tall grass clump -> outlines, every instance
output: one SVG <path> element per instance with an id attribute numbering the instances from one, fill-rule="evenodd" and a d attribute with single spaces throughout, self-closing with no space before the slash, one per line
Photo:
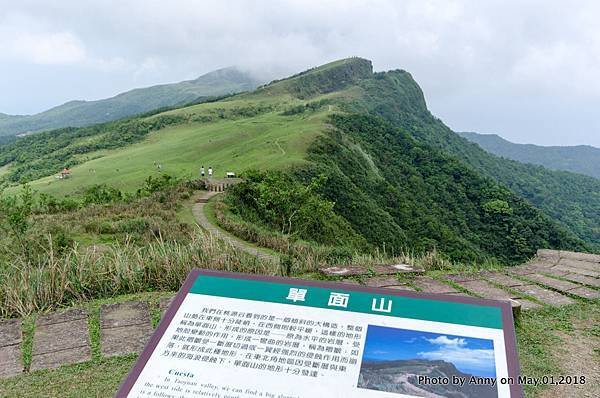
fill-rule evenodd
<path id="1" fill-rule="evenodd" d="M 208 269 L 266 274 L 278 274 L 279 270 L 275 265 L 238 251 L 229 244 L 197 231 L 185 244 L 160 239 L 141 247 L 127 243 L 81 248 L 75 247 L 58 255 L 50 244 L 45 254 L 33 261 L 26 257 L 18 257 L 0 267 L 0 317 L 21 317 L 36 312 L 44 311 L 81 301 L 147 291 L 177 291 L 188 273 L 195 267 Z M 50 243 L 53 237 L 48 237 Z"/>

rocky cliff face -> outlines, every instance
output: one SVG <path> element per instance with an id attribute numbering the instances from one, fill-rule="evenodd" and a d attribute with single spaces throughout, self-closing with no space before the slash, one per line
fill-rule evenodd
<path id="1" fill-rule="evenodd" d="M 430 398 L 448 397 L 453 398 L 494 398 L 498 396 L 496 386 L 467 384 L 472 375 L 463 373 L 456 368 L 452 363 L 441 361 L 415 360 L 398 360 L 396 361 L 363 361 L 359 378 L 358 387 Z M 427 376 L 431 378 L 447 378 L 451 382 L 447 384 L 439 384 L 419 382 L 419 376 Z M 466 378 L 467 382 L 462 386 L 451 383 L 453 376 Z"/>

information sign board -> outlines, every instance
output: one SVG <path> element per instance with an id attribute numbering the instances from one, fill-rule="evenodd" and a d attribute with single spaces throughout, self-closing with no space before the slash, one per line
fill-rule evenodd
<path id="1" fill-rule="evenodd" d="M 461 296 L 421 293 L 401 290 L 377 289 L 347 284 L 199 270 L 194 270 L 189 275 L 137 362 L 117 393 L 117 397 L 309 398 L 318 397 L 368 398 L 431 397 L 457 396 L 466 397 L 521 397 L 523 392 L 518 384 L 518 361 L 511 307 L 509 303 Z"/>

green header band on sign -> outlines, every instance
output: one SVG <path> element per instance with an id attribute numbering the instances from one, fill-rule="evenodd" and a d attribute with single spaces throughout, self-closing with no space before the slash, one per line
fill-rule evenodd
<path id="1" fill-rule="evenodd" d="M 290 284 L 249 280 L 203 275 L 198 275 L 189 293 L 301 306 L 388 316 L 490 328 L 502 329 L 502 319 L 500 307 L 397 296 L 390 296 L 372 293 L 341 289 L 330 289 L 304 285 L 300 282 L 296 284 Z"/>

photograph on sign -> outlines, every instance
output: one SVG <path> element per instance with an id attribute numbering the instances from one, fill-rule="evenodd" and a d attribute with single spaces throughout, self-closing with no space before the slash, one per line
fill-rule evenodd
<path id="1" fill-rule="evenodd" d="M 521 392 L 512 385 L 498 382 L 518 375 L 518 368 L 510 306 L 494 301 L 360 287 L 345 284 L 222 273 L 196 270 L 190 275 L 117 395 L 121 397 L 194 397 L 234 398 L 257 397 L 272 398 L 345 397 L 391 397 L 518 397 Z"/>
<path id="2" fill-rule="evenodd" d="M 493 340 L 426 332 L 415 330 L 399 329 L 369 325 L 362 360 L 358 387 L 368 389 L 434 398 L 440 396 L 486 397 L 493 398 L 498 396 L 497 391 L 490 381 L 496 379 L 496 366 L 494 356 Z M 464 383 L 432 384 L 432 375 L 444 375 L 453 380 L 460 380 Z M 485 385 L 475 386 L 468 382 L 473 378 L 479 378 Z M 429 383 L 425 382 L 429 377 Z"/>

